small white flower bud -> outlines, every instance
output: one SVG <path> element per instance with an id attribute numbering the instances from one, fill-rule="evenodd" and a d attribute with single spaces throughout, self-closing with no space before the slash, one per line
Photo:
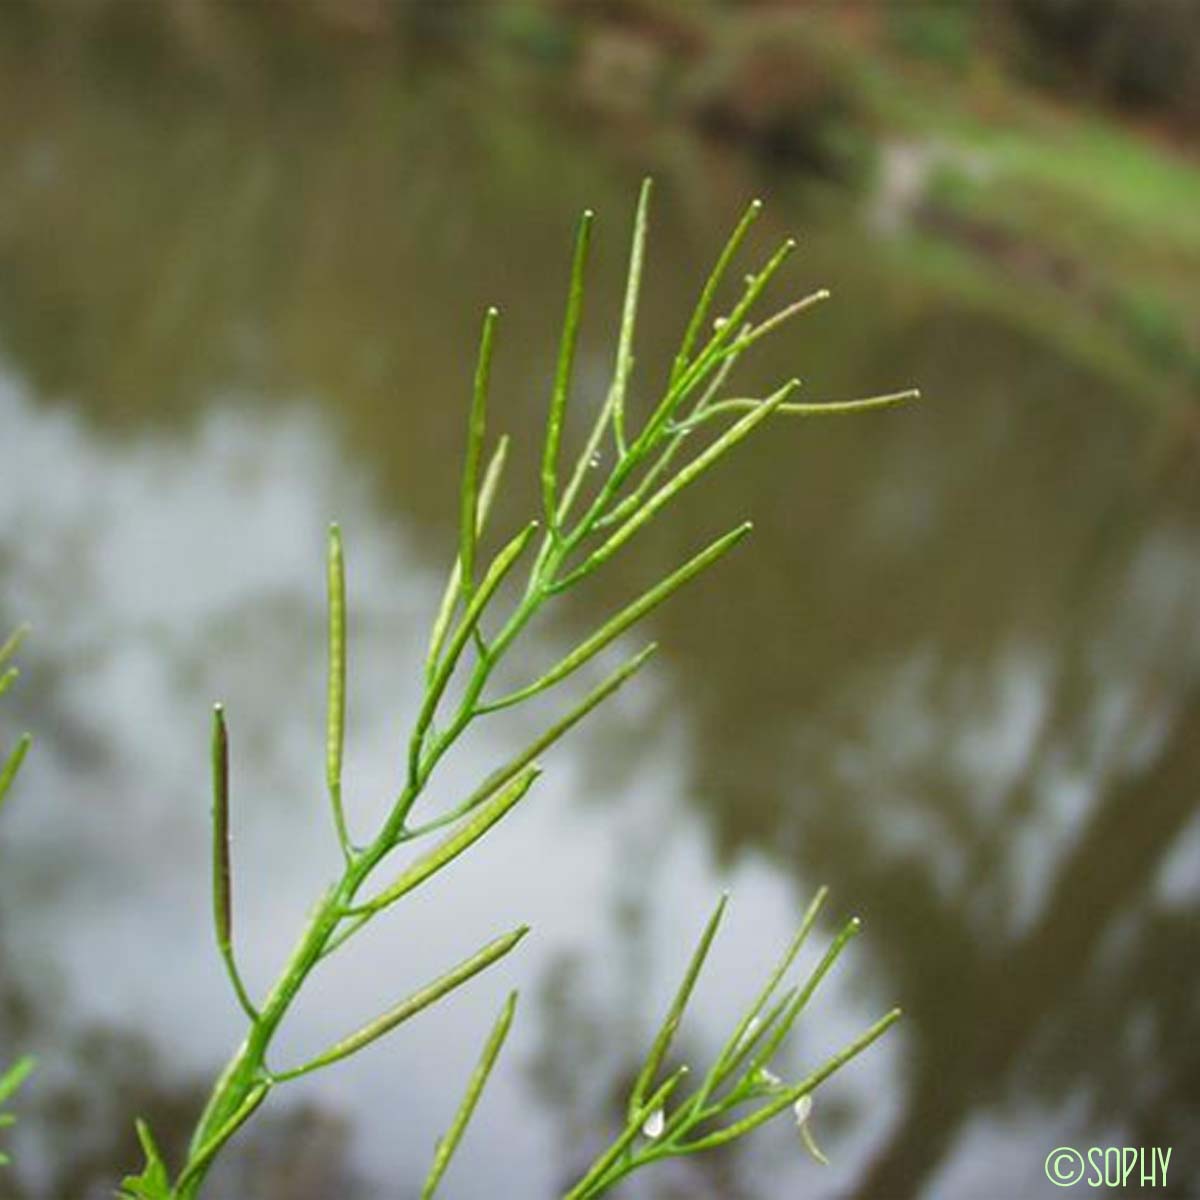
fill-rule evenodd
<path id="1" fill-rule="evenodd" d="M 656 1108 L 645 1120 L 642 1127 L 642 1132 L 649 1140 L 655 1140 L 661 1136 L 665 1127 L 665 1116 L 663 1108 Z"/>

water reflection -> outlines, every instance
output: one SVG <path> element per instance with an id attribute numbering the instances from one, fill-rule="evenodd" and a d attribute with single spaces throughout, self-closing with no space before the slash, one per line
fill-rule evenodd
<path id="1" fill-rule="evenodd" d="M 538 930 L 518 957 L 378 1052 L 297 1090 L 234 1158 L 214 1195 L 385 1196 L 412 1190 L 505 988 L 526 981 L 523 1018 L 451 1182 L 454 1196 L 550 1195 L 613 1125 L 619 1095 L 719 885 L 732 883 L 735 908 L 683 1052 L 709 1055 L 820 881 L 866 918 L 868 931 L 801 1033 L 792 1065 L 812 1062 L 895 1001 L 910 1014 L 901 1029 L 830 1090 L 816 1120 L 836 1166 L 818 1173 L 782 1126 L 745 1150 L 645 1180 L 630 1196 L 959 1196 L 1044 1195 L 1044 1151 L 1059 1142 L 1172 1144 L 1180 1164 L 1197 1155 L 1194 941 L 1199 652 L 1194 434 L 1074 360 L 1045 334 L 899 273 L 896 246 L 865 241 L 859 214 L 811 207 L 802 189 L 651 129 L 623 145 L 536 106 L 536 88 L 394 46 L 346 52 L 300 43 L 238 65 L 239 34 L 172 74 L 154 51 L 122 59 L 62 40 L 7 45 L 0 77 L 0 332 L 5 475 L 0 491 L 0 623 L 29 617 L 38 629 L 10 715 L 40 738 L 2 838 L 0 1047 L 31 1045 L 47 1064 L 17 1143 L 19 1197 L 99 1196 L 132 1157 L 131 1116 L 154 1113 L 168 1144 L 182 1136 L 202 1085 L 238 1033 L 205 927 L 206 704 L 226 700 L 234 737 L 239 931 L 252 980 L 265 983 L 334 857 L 321 800 L 321 530 L 334 513 L 348 530 L 353 628 L 348 791 L 365 826 L 393 788 L 417 661 L 455 522 L 452 486 L 469 364 L 462 354 L 482 304 L 507 297 L 495 409 L 518 440 L 501 526 L 528 505 L 573 210 L 598 207 L 602 255 L 581 358 L 581 404 L 602 394 L 609 366 L 606 330 L 618 303 L 619 235 L 641 167 L 654 164 L 661 183 L 642 356 L 652 379 L 710 249 L 746 195 L 767 185 L 778 224 L 812 224 L 800 285 L 835 282 L 839 298 L 758 369 L 803 373 L 816 394 L 846 394 L 919 380 L 934 403 L 872 420 L 776 429 L 642 540 L 530 645 L 530 667 L 748 510 L 758 523 L 755 543 L 653 620 L 664 650 L 655 674 L 552 758 L 543 791 L 501 836 L 397 920 L 373 928 L 295 1014 L 284 1056 L 315 1049 L 498 931 L 528 918 Z M 438 790 L 445 801 L 528 728 L 487 726 Z"/>
<path id="2" fill-rule="evenodd" d="M 206 947 L 204 708 L 199 696 L 223 695 L 234 733 L 237 806 L 238 928 L 251 980 L 262 986 L 334 858 L 319 793 L 322 659 L 318 512 L 342 511 L 351 530 L 354 668 L 348 785 L 360 820 L 375 817 L 394 784 L 402 714 L 416 702 L 397 664 L 417 660 L 438 581 L 391 521 L 382 523 L 367 486 L 343 482 L 328 430 L 306 408 L 266 422 L 216 407 L 187 435 L 147 435 L 113 447 L 64 414 L 44 414 L 5 384 L 3 420 L 27 450 L 0 517 L 23 538 L 5 543 L 15 604 L 43 630 L 64 623 L 58 606 L 82 602 L 87 614 L 61 643 L 41 638 L 30 658 L 24 722 L 51 732 L 23 787 L 46 802 L 23 804 L 10 824 L 5 883 L 19 905 L 5 922 L 15 1007 L 28 1013 L 10 1037 L 41 1050 L 69 1098 L 85 1078 L 114 1111 L 77 1106 L 81 1122 L 112 1135 L 103 1154 L 58 1138 L 50 1119 L 44 1145 L 28 1121 L 29 1163 L 47 1162 L 47 1194 L 111 1182 L 115 1164 L 132 1154 L 127 1128 L 138 1107 L 152 1099 L 168 1144 L 182 1136 L 201 1080 L 233 1042 L 238 1024 Z M 501 929 L 529 916 L 540 931 L 535 951 L 417 1029 L 404 1059 L 365 1061 L 331 1077 L 319 1096 L 355 1131 L 357 1162 L 378 1189 L 421 1160 L 454 1103 L 472 1048 L 504 984 L 568 953 L 612 941 L 605 912 L 628 867 L 628 844 L 658 845 L 655 903 L 670 919 L 654 921 L 653 945 L 675 950 L 715 891 L 705 853 L 664 799 L 678 793 L 680 735 L 647 688 L 600 724 L 602 735 L 628 746 L 634 726 L 657 725 L 652 762 L 626 757 L 622 791 L 573 756 L 552 756 L 553 782 L 503 843 L 460 870 L 450 912 L 432 896 L 347 951 L 336 981 L 321 979 L 289 1031 L 285 1058 L 308 1052 Z M 491 1096 L 502 1118 L 476 1141 L 481 1196 L 499 1171 L 516 1186 L 552 1189 L 554 1132 L 516 1071 Z M 479 738 L 443 783 L 448 796 L 477 779 L 517 733 L 512 728 Z M 165 1087 L 127 1089 L 123 1074 L 96 1068 L 87 1046 L 103 1047 L 102 1060 Z M 54 466 L 76 484 L 42 505 L 38 483 Z M 605 795 L 605 808 L 574 813 L 563 804 L 573 794 Z M 674 953 L 652 983 L 662 995 L 680 956 Z M 234 1170 L 243 1174 L 265 1150 L 254 1141 Z M 581 1067 L 570 1041 L 560 1051 L 570 1072 Z M 531 1164 L 541 1160 L 547 1175 L 531 1185 Z M 621 1003 L 653 1017 L 627 992 Z"/>
<path id="3" fill-rule="evenodd" d="M 943 568 L 935 573 L 948 595 L 919 591 L 933 612 L 905 611 L 899 586 L 870 589 L 889 603 L 849 613 L 823 609 L 817 589 L 805 588 L 802 621 L 819 625 L 859 622 L 836 643 L 848 656 L 823 692 L 806 697 L 801 716 L 753 702 L 789 678 L 812 678 L 811 643 L 782 639 L 754 672 L 739 658 L 745 690 L 740 708 L 714 697 L 707 735 L 697 737 L 696 781 L 727 773 L 722 840 L 741 844 L 747 805 L 758 806 L 754 839 L 770 837 L 782 860 L 825 872 L 863 905 L 886 962 L 890 987 L 912 1015 L 904 1116 L 864 1166 L 855 1195 L 986 1194 L 988 1177 L 1019 1181 L 1020 1194 L 1037 1194 L 1039 1167 L 1029 1143 L 1056 1126 L 1067 1144 L 1077 1135 L 1194 1148 L 1195 1110 L 1185 1083 L 1195 1064 L 1178 1062 L 1179 1047 L 1194 1035 L 1194 978 L 1163 967 L 1185 955 L 1186 912 L 1195 902 L 1196 668 L 1197 664 L 1195 482 L 1191 471 L 1113 483 L 1113 462 L 1083 443 L 1070 462 L 1070 489 L 1094 500 L 1063 539 L 1062 482 L 1047 472 L 1041 496 L 1033 486 L 972 505 L 975 576 Z M 995 557 L 1010 536 L 1039 547 L 1038 563 L 997 578 Z M 877 614 L 882 621 L 908 620 L 906 635 L 879 654 L 870 641 Z M 729 765 L 754 754 L 755 783 L 738 784 Z M 986 1118 L 1025 1127 L 1017 1136 L 989 1138 Z M 957 503 L 949 493 L 934 500 L 934 511 L 953 514 Z M 957 646 L 955 624 L 972 626 L 969 645 Z M 1168 902 L 1159 883 L 1168 870 L 1176 888 Z M 988 460 L 980 455 L 966 469 L 984 475 Z M 821 583 L 845 595 L 846 579 Z M 853 512 L 840 533 L 853 539 Z"/>

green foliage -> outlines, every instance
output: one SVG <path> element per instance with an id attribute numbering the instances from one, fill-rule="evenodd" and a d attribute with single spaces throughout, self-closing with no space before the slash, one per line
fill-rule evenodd
<path id="1" fill-rule="evenodd" d="M 966 66 L 975 47 L 977 17 L 975 0 L 943 0 L 939 3 L 913 4 L 906 0 L 891 0 L 887 13 L 889 33 L 893 42 L 906 53 L 955 69 L 961 69 Z"/>
<path id="2" fill-rule="evenodd" d="M 35 1059 L 26 1055 L 0 1075 L 0 1129 L 8 1127 L 15 1123 L 16 1118 L 5 1110 L 5 1105 L 12 1098 L 35 1068 Z M 8 1155 L 0 1151 L 0 1166 L 7 1166 L 10 1161 Z"/>
<path id="3" fill-rule="evenodd" d="M 168 1171 L 148 1125 L 140 1120 L 135 1124 L 145 1160 L 145 1166 L 137 1176 L 128 1176 L 122 1181 L 118 1194 L 119 1200 L 171 1200 L 172 1192 Z"/>
<path id="4" fill-rule="evenodd" d="M 654 649 L 648 645 L 551 723 L 537 738 L 495 769 L 449 811 L 413 819 L 440 762 L 474 723 L 560 686 L 743 539 L 750 524 L 737 525 L 633 598 L 543 673 L 496 696 L 490 687 L 532 620 L 558 597 L 587 581 L 685 490 L 773 415 L 827 415 L 896 404 L 917 394 L 909 392 L 840 403 L 798 402 L 794 381 L 759 399 L 726 395 L 729 372 L 750 348 L 827 295 L 816 292 L 759 321 L 753 311 L 795 247 L 789 239 L 746 283 L 725 317 L 709 322 L 724 277 L 761 205 L 751 205 L 703 290 L 659 397 L 639 419 L 629 402 L 640 286 L 646 252 L 651 186 L 647 180 L 639 197 L 611 386 L 569 470 L 561 462 L 593 218 L 583 214 L 572 261 L 566 314 L 541 457 L 541 520 L 529 520 L 489 555 L 488 517 L 504 471 L 508 440 L 500 438 L 488 459 L 488 393 L 499 314 L 493 307 L 484 316 L 460 487 L 458 551 L 432 629 L 423 675 L 423 693 L 408 742 L 407 764 L 391 809 L 366 842 L 355 841 L 341 795 L 347 658 L 344 546 L 337 525 L 330 529 L 327 568 L 329 597 L 326 786 L 344 869 L 318 900 L 283 972 L 261 1002 L 250 998 L 237 968 L 229 848 L 231 791 L 230 734 L 220 705 L 213 717 L 213 910 L 216 945 L 248 1025 L 245 1039 L 217 1081 L 193 1133 L 186 1161 L 173 1184 L 147 1130 L 139 1128 L 147 1167 L 124 1185 L 128 1196 L 185 1200 L 197 1196 L 213 1160 L 276 1087 L 345 1059 L 382 1038 L 511 953 L 529 930 L 524 925 L 505 933 L 305 1063 L 268 1069 L 266 1053 L 311 972 L 372 920 L 449 867 L 528 797 L 539 774 L 535 759 L 641 670 Z M 610 1164 L 593 1169 L 572 1195 L 594 1195 L 614 1178 L 649 1108 L 664 1105 L 679 1080 L 674 1076 L 650 1094 L 716 931 L 717 912 L 629 1104 L 631 1125 Z M 450 1130 L 439 1144 L 424 1194 L 432 1195 L 458 1146 L 512 1022 L 515 996 L 497 1023 Z M 664 1143 L 686 1154 L 714 1143 L 715 1133 L 683 1143 L 727 1101 L 714 1099 L 733 1060 L 725 1055 Z M 383 883 L 378 880 L 393 853 L 444 829 L 444 835 Z M 810 991 L 776 1015 L 764 1063 L 793 1024 Z"/>
<path id="5" fill-rule="evenodd" d="M 34 1069 L 34 1058 L 24 1056 L 0 1075 L 0 1129 L 11 1126 L 16 1118 L 3 1107 L 12 1098 Z M 31 743 L 30 737 L 26 734 L 21 737 L 14 748 L 4 757 L 0 757 L 0 810 L 4 805 L 5 801 Z M 18 669 L 9 665 L 26 633 L 25 627 L 20 627 L 0 647 L 0 695 L 4 694 L 18 678 Z M 0 1166 L 7 1166 L 10 1160 L 7 1155 L 0 1150 Z"/>
<path id="6" fill-rule="evenodd" d="M 667 1158 L 686 1156 L 730 1143 L 791 1108 L 804 1144 L 813 1156 L 824 1163 L 808 1125 L 811 1097 L 819 1085 L 881 1036 L 900 1016 L 899 1010 L 892 1010 L 839 1052 L 797 1082 L 787 1084 L 769 1069 L 823 979 L 860 926 L 856 918 L 846 923 L 802 986 L 779 991 L 809 934 L 827 894 L 823 888 L 813 900 L 797 932 L 768 981 L 741 1018 L 694 1092 L 684 1098 L 678 1094 L 690 1070 L 681 1065 L 655 1088 L 727 906 L 723 896 L 703 932 L 684 977 L 627 1099 L 627 1119 L 623 1130 L 567 1194 L 564 1200 L 589 1200 L 602 1195 L 635 1170 Z M 735 1111 L 748 1104 L 756 1106 L 747 1115 L 735 1116 Z"/>
<path id="7" fill-rule="evenodd" d="M 0 754 L 0 809 L 3 808 L 16 776 L 31 744 L 31 736 L 26 734 L 20 737 L 13 749 L 6 754 Z M 19 673 L 17 667 L 9 665 L 27 632 L 26 627 L 20 627 L 0 646 L 0 697 L 17 681 Z"/>

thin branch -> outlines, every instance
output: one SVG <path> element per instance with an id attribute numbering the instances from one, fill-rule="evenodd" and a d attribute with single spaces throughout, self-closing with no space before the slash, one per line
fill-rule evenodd
<path id="1" fill-rule="evenodd" d="M 698 574 L 718 560 L 752 530 L 752 523 L 746 522 L 723 536 L 621 611 L 537 680 L 525 687 L 491 703 L 488 710 L 495 711 L 510 706 L 550 688 L 581 667 L 629 628 Z"/>

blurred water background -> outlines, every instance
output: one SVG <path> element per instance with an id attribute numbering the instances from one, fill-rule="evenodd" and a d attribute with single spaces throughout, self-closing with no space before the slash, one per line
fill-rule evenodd
<path id="1" fill-rule="evenodd" d="M 233 731 L 239 940 L 252 984 L 265 986 L 335 858 L 322 793 L 323 533 L 331 516 L 347 531 L 352 641 L 348 796 L 364 831 L 395 787 L 425 634 L 455 540 L 456 484 L 478 313 L 503 305 L 493 410 L 516 450 L 500 528 L 534 503 L 537 456 L 576 213 L 599 212 L 576 405 L 596 405 L 606 389 L 633 199 L 643 173 L 658 180 L 634 403 L 649 403 L 714 252 L 751 195 L 768 202 L 750 258 L 796 232 L 795 295 L 828 284 L 835 297 L 763 352 L 744 385 L 798 373 L 815 399 L 921 385 L 921 406 L 853 419 L 773 425 L 536 635 L 532 656 L 548 657 L 736 519 L 757 522 L 748 547 L 650 619 L 663 649 L 651 673 L 550 757 L 536 796 L 480 850 L 352 946 L 295 1013 L 284 1051 L 315 1051 L 499 931 L 529 919 L 535 931 L 514 957 L 368 1054 L 281 1094 L 212 1184 L 218 1200 L 379 1200 L 413 1195 L 504 991 L 522 985 L 519 1026 L 446 1186 L 462 1200 L 553 1196 L 617 1123 L 619 1099 L 718 889 L 733 889 L 732 916 L 683 1043 L 686 1056 L 705 1062 L 820 883 L 833 888 L 829 922 L 856 911 L 867 928 L 802 1026 L 788 1064 L 799 1072 L 894 1003 L 908 1014 L 897 1031 L 821 1093 L 813 1124 L 834 1165 L 813 1165 L 784 1121 L 740 1149 L 647 1176 L 627 1193 L 639 1197 L 1045 1197 L 1044 1156 L 1057 1144 L 1173 1146 L 1171 1196 L 1193 1195 L 1200 1154 L 1196 901 L 1200 870 L 1200 478 L 1200 172 L 1196 152 L 1200 39 L 1195 6 L 1080 2 L 777 4 L 178 3 L 6 1 L 0 16 L 0 623 L 35 626 L 2 727 L 38 738 L 0 835 L 0 1061 L 27 1047 L 40 1056 L 0 1192 L 13 1200 L 105 1197 L 136 1156 L 131 1120 L 141 1113 L 176 1147 L 240 1029 L 207 928 L 207 706 L 224 699 Z M 443 803 L 531 729 L 536 715 L 485 729 L 442 782 Z"/>

